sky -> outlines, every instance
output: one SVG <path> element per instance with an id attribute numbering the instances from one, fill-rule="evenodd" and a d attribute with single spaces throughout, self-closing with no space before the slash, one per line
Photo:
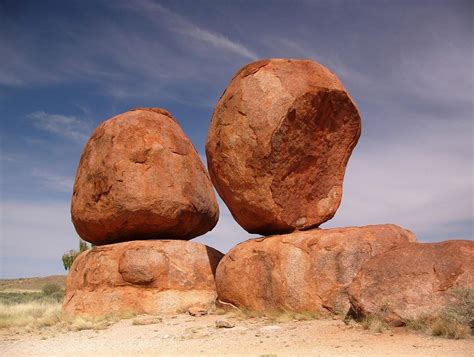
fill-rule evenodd
<path id="1" fill-rule="evenodd" d="M 386 1 L 380 0 L 336 1 L 269 1 L 178 1 L 126 0 L 100 1 L 0 0 L 0 278 L 11 278 L 65 274 L 60 257 L 66 251 L 77 248 L 78 238 L 70 219 L 70 203 L 73 180 L 83 146 L 94 129 L 100 122 L 135 107 L 164 107 L 176 117 L 205 162 L 204 145 L 213 108 L 234 73 L 245 64 L 264 58 L 281 57 L 314 59 L 336 73 L 359 107 L 362 119 L 362 135 L 347 166 L 342 203 L 336 215 L 322 228 L 387 223 L 394 223 L 416 232 L 419 242 L 433 242 L 451 239 L 473 239 L 474 214 L 473 209 L 473 81 L 473 1 Z M 195 240 L 226 252 L 237 243 L 253 237 L 237 225 L 220 200 L 220 221 L 214 230 Z"/>

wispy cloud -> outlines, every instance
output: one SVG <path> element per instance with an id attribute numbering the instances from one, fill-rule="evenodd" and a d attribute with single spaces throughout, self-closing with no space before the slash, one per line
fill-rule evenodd
<path id="1" fill-rule="evenodd" d="M 71 177 L 58 175 L 53 173 L 42 170 L 34 169 L 32 175 L 39 179 L 42 185 L 50 190 L 55 191 L 68 193 L 72 192 L 73 183 L 74 179 Z"/>
<path id="2" fill-rule="evenodd" d="M 154 21 L 167 21 L 173 31 L 203 42 L 208 43 L 215 47 L 215 48 L 233 53 L 247 59 L 255 60 L 259 57 L 256 53 L 244 45 L 232 40 L 220 33 L 209 30 L 199 26 L 179 14 L 176 13 L 161 5 L 148 0 L 143 0 L 132 3 L 134 4 L 124 3 L 124 5 L 133 10 L 137 11 L 141 11 L 144 16 L 147 16 Z"/>
<path id="3" fill-rule="evenodd" d="M 221 92 L 223 84 L 233 72 L 246 62 L 257 59 L 258 55 L 253 49 L 219 30 L 210 29 L 158 4 L 146 0 L 130 2 L 98 2 L 113 15 L 109 19 L 104 19 L 93 14 L 87 17 L 87 26 L 68 18 L 56 17 L 48 26 L 53 33 L 61 34 L 50 39 L 42 37 L 33 32 L 28 32 L 12 21 L 6 21 L 0 36 L 0 53 L 5 53 L 0 68 L 0 85 L 25 87 L 59 85 L 66 83 L 79 83 L 94 84 L 93 90 L 100 94 L 123 100 L 136 101 L 142 98 L 181 103 L 193 106 L 209 106 Z M 203 91 L 203 86 L 209 90 Z"/>
<path id="4" fill-rule="evenodd" d="M 92 123 L 88 120 L 72 116 L 68 116 L 57 114 L 52 114 L 41 111 L 40 111 L 29 114 L 30 118 L 34 119 L 34 125 L 38 128 L 43 130 L 60 136 L 64 138 L 73 140 L 77 142 L 82 142 L 86 141 L 92 129 Z"/>

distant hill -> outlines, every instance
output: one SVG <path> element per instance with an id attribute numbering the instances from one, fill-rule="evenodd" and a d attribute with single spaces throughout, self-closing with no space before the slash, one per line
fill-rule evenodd
<path id="1" fill-rule="evenodd" d="M 0 279 L 0 291 L 11 290 L 25 290 L 38 291 L 42 289 L 44 285 L 53 283 L 58 285 L 64 289 L 65 287 L 66 275 L 52 275 L 54 276 L 40 277 L 29 278 L 9 279 Z"/>

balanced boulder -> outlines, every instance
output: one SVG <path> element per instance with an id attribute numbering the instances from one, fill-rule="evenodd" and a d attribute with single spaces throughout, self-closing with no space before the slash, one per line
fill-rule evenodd
<path id="1" fill-rule="evenodd" d="M 474 241 L 447 241 L 439 243 L 414 243 L 399 247 L 372 258 L 364 265 L 348 289 L 353 311 L 359 316 L 374 315 L 379 315 L 385 320 L 395 325 L 400 325 L 412 319 L 434 317 L 445 309 L 456 303 L 458 290 L 467 289 L 474 289 Z"/>
<path id="2" fill-rule="evenodd" d="M 148 239 L 190 239 L 205 233 L 214 227 L 218 219 L 218 207 L 208 175 L 194 147 L 171 114 L 165 110 L 158 108 L 138 108 L 107 120 L 96 129 L 84 148 L 77 171 L 73 192 L 71 212 L 73 224 L 81 238 L 97 245 L 133 240 Z"/>
<path id="3" fill-rule="evenodd" d="M 361 122 L 358 110 L 353 101 L 334 73 L 314 61 L 306 60 L 272 59 L 252 63 L 244 67 L 236 74 L 219 100 L 212 117 L 206 147 L 206 153 L 211 180 L 238 223 L 249 232 L 266 235 L 291 232 L 297 229 L 307 229 L 316 227 L 333 217 L 341 201 L 343 179 L 347 162 L 360 136 Z"/>
<path id="4" fill-rule="evenodd" d="M 151 314 L 184 311 L 194 306 L 205 308 L 213 306 L 216 296 L 214 273 L 223 254 L 200 243 L 178 240 L 146 240 L 120 243 L 95 247 L 82 253 L 74 262 L 67 278 L 63 309 L 66 314 L 107 315 L 107 314 L 144 313 Z"/>
<path id="5" fill-rule="evenodd" d="M 254 239 L 238 244 L 221 261 L 216 272 L 216 283 L 219 301 L 254 311 L 263 312 L 279 311 L 316 312 L 328 310 L 332 312 L 348 312 L 350 305 L 346 290 L 364 263 L 372 257 L 400 245 L 415 241 L 416 237 L 413 233 L 395 225 L 371 225 L 373 226 L 326 229 L 317 229 L 283 235 Z"/>

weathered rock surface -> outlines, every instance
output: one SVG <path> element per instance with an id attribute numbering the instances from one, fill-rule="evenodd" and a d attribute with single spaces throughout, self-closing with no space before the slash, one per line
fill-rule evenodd
<path id="1" fill-rule="evenodd" d="M 434 316 L 457 300 L 454 292 L 458 288 L 474 288 L 474 241 L 447 241 L 439 243 L 414 243 L 399 247 L 372 258 L 364 265 L 348 289 L 353 310 L 360 315 L 377 314 L 382 316 L 386 321 L 396 325 L 403 324 L 406 320 L 420 317 L 421 315 Z"/>
<path id="2" fill-rule="evenodd" d="M 63 310 L 69 314 L 104 315 L 114 313 L 145 313 L 149 314 L 185 311 L 194 305 L 205 309 L 213 306 L 216 296 L 214 273 L 223 254 L 213 249 L 195 242 L 175 240 L 146 240 L 120 243 L 95 247 L 81 254 L 74 262 L 67 279 Z"/>
<path id="3" fill-rule="evenodd" d="M 71 210 L 72 220 L 78 233 L 82 239 L 98 245 L 131 240 L 150 239 L 189 239 L 203 234 L 214 227 L 218 218 L 218 207 L 208 175 L 194 147 L 170 113 L 165 110 L 157 108 L 138 108 L 112 118 L 102 123 L 95 131 L 84 148 L 75 179 Z"/>
<path id="4" fill-rule="evenodd" d="M 316 227 L 333 217 L 341 201 L 343 179 L 347 162 L 360 136 L 361 122 L 358 110 L 336 75 L 318 63 L 307 60 L 272 59 L 251 63 L 240 70 L 231 81 L 218 103 L 213 114 L 206 146 L 207 161 L 212 182 L 238 223 L 249 232 L 266 235 L 291 232 L 296 229 L 307 229 Z"/>
<path id="5" fill-rule="evenodd" d="M 261 312 L 281 310 L 301 312 L 315 312 L 329 310 L 333 312 L 347 312 L 350 306 L 346 289 L 356 275 L 362 265 L 373 256 L 403 244 L 415 241 L 416 237 L 413 233 L 394 225 L 374 225 L 372 226 L 326 229 L 318 229 L 284 235 L 253 239 L 242 243 L 233 248 L 221 261 L 216 272 L 216 283 L 219 300 L 239 307 Z"/>

